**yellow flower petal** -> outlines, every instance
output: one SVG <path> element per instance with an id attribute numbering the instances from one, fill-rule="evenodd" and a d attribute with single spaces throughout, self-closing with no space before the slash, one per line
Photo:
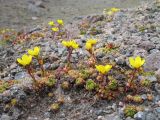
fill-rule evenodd
<path id="1" fill-rule="evenodd" d="M 142 65 L 144 65 L 145 61 L 145 59 L 142 59 L 141 64 Z"/>
<path id="2" fill-rule="evenodd" d="M 135 64 L 134 59 L 133 57 L 132 57 L 130 57 L 129 60 L 131 66 L 134 67 L 134 62 Z"/>
<path id="3" fill-rule="evenodd" d="M 96 65 L 96 67 L 97 71 L 98 71 L 103 74 L 105 73 L 105 67 L 102 65 Z"/>
<path id="4" fill-rule="evenodd" d="M 54 26 L 55 25 L 53 21 L 49 21 L 48 23 L 50 26 Z"/>
<path id="5" fill-rule="evenodd" d="M 30 49 L 28 50 L 28 54 L 32 55 L 33 57 L 34 55 L 34 51 Z"/>
<path id="6" fill-rule="evenodd" d="M 112 11 L 108 11 L 107 14 L 109 15 L 113 15 L 113 12 Z"/>
<path id="7" fill-rule="evenodd" d="M 25 53 L 22 57 L 22 59 L 18 58 L 17 61 L 18 63 L 24 66 L 25 66 L 30 64 L 32 60 L 32 56 L 31 55 L 27 55 Z"/>
<path id="8" fill-rule="evenodd" d="M 38 46 L 34 47 L 33 51 L 32 49 L 30 49 L 28 50 L 28 54 L 36 57 L 39 55 L 40 51 L 40 47 L 36 47 Z"/>
<path id="9" fill-rule="evenodd" d="M 97 43 L 97 40 L 93 39 L 89 39 L 88 38 L 87 43 L 91 43 L 89 44 L 93 45 Z"/>
<path id="10" fill-rule="evenodd" d="M 24 61 L 28 59 L 28 55 L 27 54 L 23 54 L 25 55 L 22 55 L 22 60 Z"/>
<path id="11" fill-rule="evenodd" d="M 59 30 L 59 28 L 57 27 L 55 27 L 50 29 L 54 32 L 58 32 Z"/>
<path id="12" fill-rule="evenodd" d="M 60 25 L 64 25 L 64 24 L 63 20 L 59 19 L 58 18 L 57 23 Z"/>
<path id="13" fill-rule="evenodd" d="M 80 46 L 73 40 L 69 40 L 71 41 L 62 41 L 62 45 L 69 48 L 70 47 L 72 47 L 74 49 L 78 48 Z"/>
<path id="14" fill-rule="evenodd" d="M 115 13 L 115 12 L 119 12 L 121 10 L 118 8 L 111 8 L 111 11 Z"/>
<path id="15" fill-rule="evenodd" d="M 34 47 L 34 52 L 35 56 L 38 56 L 40 51 L 40 47 L 36 47 L 38 46 Z"/>
<path id="16" fill-rule="evenodd" d="M 62 41 L 62 45 L 66 47 L 68 47 L 68 45 L 67 41 Z"/>
<path id="17" fill-rule="evenodd" d="M 139 56 L 138 55 L 135 59 L 132 57 L 129 58 L 129 62 L 132 67 L 137 69 L 141 67 L 145 62 L 146 61 Z"/>
<path id="18" fill-rule="evenodd" d="M 22 61 L 19 57 L 17 60 L 18 63 L 24 66 L 27 65 L 23 62 L 25 61 Z"/>
<path id="19" fill-rule="evenodd" d="M 86 43 L 85 48 L 88 50 L 92 49 L 92 47 L 91 43 Z"/>
<path id="20" fill-rule="evenodd" d="M 110 71 L 112 67 L 112 65 L 106 65 L 105 68 L 106 73 Z"/>

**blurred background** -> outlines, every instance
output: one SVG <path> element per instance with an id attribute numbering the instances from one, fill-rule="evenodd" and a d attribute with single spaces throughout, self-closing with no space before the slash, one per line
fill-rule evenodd
<path id="1" fill-rule="evenodd" d="M 148 1 L 153 1 L 151 0 L 0 0 L 0 28 L 7 28 L 22 29 L 28 27 L 35 26 L 41 24 L 46 23 L 50 20 L 61 19 L 65 20 L 65 22 L 69 22 L 74 19 L 73 18 L 81 16 L 85 16 L 91 14 L 95 14 L 102 13 L 104 8 L 116 7 L 121 8 L 132 8 L 138 6 L 142 3 L 144 3 Z"/>

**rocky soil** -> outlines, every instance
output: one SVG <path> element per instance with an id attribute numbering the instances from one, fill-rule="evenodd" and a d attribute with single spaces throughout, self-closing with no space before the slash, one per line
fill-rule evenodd
<path id="1" fill-rule="evenodd" d="M 56 89 L 45 90 L 40 95 L 29 89 L 32 85 L 31 79 L 24 69 L 18 66 L 16 62 L 16 58 L 20 57 L 26 50 L 35 46 L 41 46 L 41 52 L 44 59 L 44 66 L 46 70 L 57 70 L 65 66 L 66 60 L 66 48 L 63 47 L 59 41 L 53 39 L 51 32 L 48 27 L 42 26 L 33 30 L 27 31 L 28 34 L 36 32 L 42 33 L 45 35 L 35 40 L 29 40 L 20 44 L 14 44 L 10 43 L 9 45 L 0 47 L 0 79 L 2 80 L 9 81 L 15 79 L 20 83 L 14 85 L 4 92 L 0 94 L 0 120 L 124 120 L 122 119 L 131 120 L 135 119 L 138 120 L 160 120 L 160 80 L 159 82 L 160 74 L 160 2 L 153 2 L 134 9 L 123 9 L 114 15 L 112 20 L 107 21 L 108 16 L 104 15 L 98 15 L 88 16 L 77 21 L 71 24 L 66 25 L 66 29 L 69 29 L 73 36 L 80 45 L 79 49 L 73 52 L 72 57 L 72 63 L 78 63 L 78 61 L 83 60 L 84 61 L 88 59 L 88 52 L 83 49 L 87 38 L 90 38 L 90 34 L 93 32 L 91 28 L 95 27 L 98 32 L 92 36 L 98 39 L 96 50 L 106 45 L 106 43 L 111 43 L 119 47 L 117 50 L 106 53 L 102 51 L 96 52 L 96 58 L 100 61 L 110 60 L 121 66 L 129 66 L 128 57 L 140 55 L 146 59 L 146 62 L 144 66 L 144 70 L 154 74 L 146 75 L 147 79 L 151 81 L 153 85 L 152 93 L 153 97 L 152 101 L 147 101 L 140 105 L 144 107 L 144 111 L 141 111 L 135 114 L 133 119 L 129 117 L 125 118 L 123 110 L 126 103 L 120 100 L 115 100 L 111 101 L 101 100 L 97 101 L 93 94 L 80 89 L 81 90 L 74 89 L 67 91 L 62 91 L 58 85 Z M 56 101 L 57 97 L 63 95 L 65 99 L 64 105 L 60 108 L 59 112 L 55 113 L 50 112 L 49 105 Z M 82 23 L 87 20 L 90 24 L 90 28 L 86 31 L 86 35 L 81 35 L 77 25 Z M 14 97 L 19 104 L 11 107 L 7 106 Z M 123 75 L 115 75 L 119 80 L 123 79 Z M 146 100 L 148 95 L 142 94 L 143 99 Z M 54 93 L 53 97 L 49 97 L 47 93 Z M 33 67 L 37 68 L 38 65 Z M 35 77 L 39 78 L 38 75 Z"/>

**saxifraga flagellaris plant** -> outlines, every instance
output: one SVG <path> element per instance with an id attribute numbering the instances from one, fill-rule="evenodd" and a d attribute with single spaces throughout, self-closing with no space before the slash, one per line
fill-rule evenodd
<path id="1" fill-rule="evenodd" d="M 133 67 L 133 72 L 132 72 L 129 80 L 127 84 L 127 87 L 132 87 L 134 84 L 134 80 L 136 77 L 136 75 L 138 72 L 139 74 L 142 69 L 143 64 L 144 66 L 145 60 L 146 59 L 144 59 L 139 56 L 136 57 L 135 58 L 131 57 L 129 58 L 129 62 L 132 69 Z"/>
<path id="2" fill-rule="evenodd" d="M 105 86 L 106 83 L 105 76 L 105 74 L 106 74 L 111 70 L 112 66 L 113 65 L 103 65 L 105 66 L 101 65 L 95 65 L 96 69 L 99 73 L 99 76 L 97 77 L 98 81 L 103 82 Z"/>
<path id="3" fill-rule="evenodd" d="M 23 58 L 17 58 L 17 62 L 21 65 L 27 70 L 29 74 L 32 78 L 34 83 L 36 83 L 36 80 L 33 74 L 32 67 L 31 68 L 32 56 L 30 55 L 25 54 L 21 57 Z"/>
<path id="4" fill-rule="evenodd" d="M 125 107 L 124 112 L 124 113 L 126 117 L 132 117 L 132 119 L 137 112 L 138 112 L 136 106 L 133 106 L 129 105 Z"/>
<path id="5" fill-rule="evenodd" d="M 97 42 L 97 40 L 95 39 L 88 39 L 86 43 L 85 48 L 90 54 L 91 56 L 91 60 L 93 60 L 94 64 L 96 62 L 96 58 L 94 54 L 94 47 L 93 47 Z"/>
<path id="6" fill-rule="evenodd" d="M 57 22 L 59 27 L 61 27 L 65 24 L 64 23 L 62 19 L 58 19 Z"/>
<path id="7" fill-rule="evenodd" d="M 68 60 L 68 66 L 70 66 L 71 60 L 70 62 L 72 52 L 73 50 L 78 48 L 80 46 L 74 41 L 76 40 L 72 40 L 68 41 L 63 40 L 62 43 L 63 46 L 67 47 L 68 53 L 67 62 Z"/>
<path id="8" fill-rule="evenodd" d="M 40 51 L 40 47 L 36 47 L 38 46 L 34 47 L 33 51 L 32 49 L 30 49 L 28 50 L 28 54 L 32 56 L 37 59 L 38 62 L 40 66 L 42 72 L 42 76 L 46 75 L 45 74 L 45 71 L 43 65 L 43 60 L 39 55 Z"/>
<path id="9" fill-rule="evenodd" d="M 49 20 L 48 25 L 53 26 L 55 25 L 54 21 L 50 21 Z"/>
<path id="10" fill-rule="evenodd" d="M 53 38 L 55 38 L 55 37 L 58 33 L 60 29 L 58 27 L 54 27 L 50 29 L 53 31 Z M 56 35 L 56 33 L 57 33 L 57 34 Z"/>

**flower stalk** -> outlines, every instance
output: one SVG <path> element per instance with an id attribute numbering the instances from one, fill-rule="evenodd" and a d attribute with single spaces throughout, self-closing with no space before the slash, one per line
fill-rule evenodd
<path id="1" fill-rule="evenodd" d="M 25 68 L 28 72 L 28 73 L 32 78 L 34 83 L 36 83 L 36 80 L 33 74 L 33 72 L 30 65 L 31 65 L 32 60 L 32 56 L 30 55 L 25 54 L 21 57 L 23 58 L 19 58 L 18 57 L 17 62 Z"/>
<path id="2" fill-rule="evenodd" d="M 93 39 L 88 39 L 85 46 L 86 50 L 90 53 L 91 57 L 91 60 L 92 58 L 94 62 L 96 62 L 96 58 L 94 54 L 94 50 L 93 46 L 97 43 L 97 40 Z"/>
<path id="3" fill-rule="evenodd" d="M 63 40 L 62 43 L 63 46 L 67 47 L 68 53 L 67 59 L 68 65 L 69 66 L 70 66 L 71 60 L 71 55 L 73 50 L 78 48 L 80 46 L 74 41 L 76 40 L 72 40 L 68 41 Z"/>
<path id="4" fill-rule="evenodd" d="M 32 78 L 35 85 L 37 82 L 34 75 L 33 76 L 33 72 L 31 66 L 30 65 L 25 67 L 28 72 L 28 73 Z"/>
<path id="5" fill-rule="evenodd" d="M 28 50 L 28 54 L 29 54 L 35 58 L 35 60 L 36 58 L 38 62 L 41 69 L 42 74 L 43 78 L 45 75 L 45 71 L 43 65 L 43 59 L 39 57 L 40 49 L 40 47 L 36 47 L 38 46 L 34 47 L 33 51 L 32 49 L 30 49 Z"/>

